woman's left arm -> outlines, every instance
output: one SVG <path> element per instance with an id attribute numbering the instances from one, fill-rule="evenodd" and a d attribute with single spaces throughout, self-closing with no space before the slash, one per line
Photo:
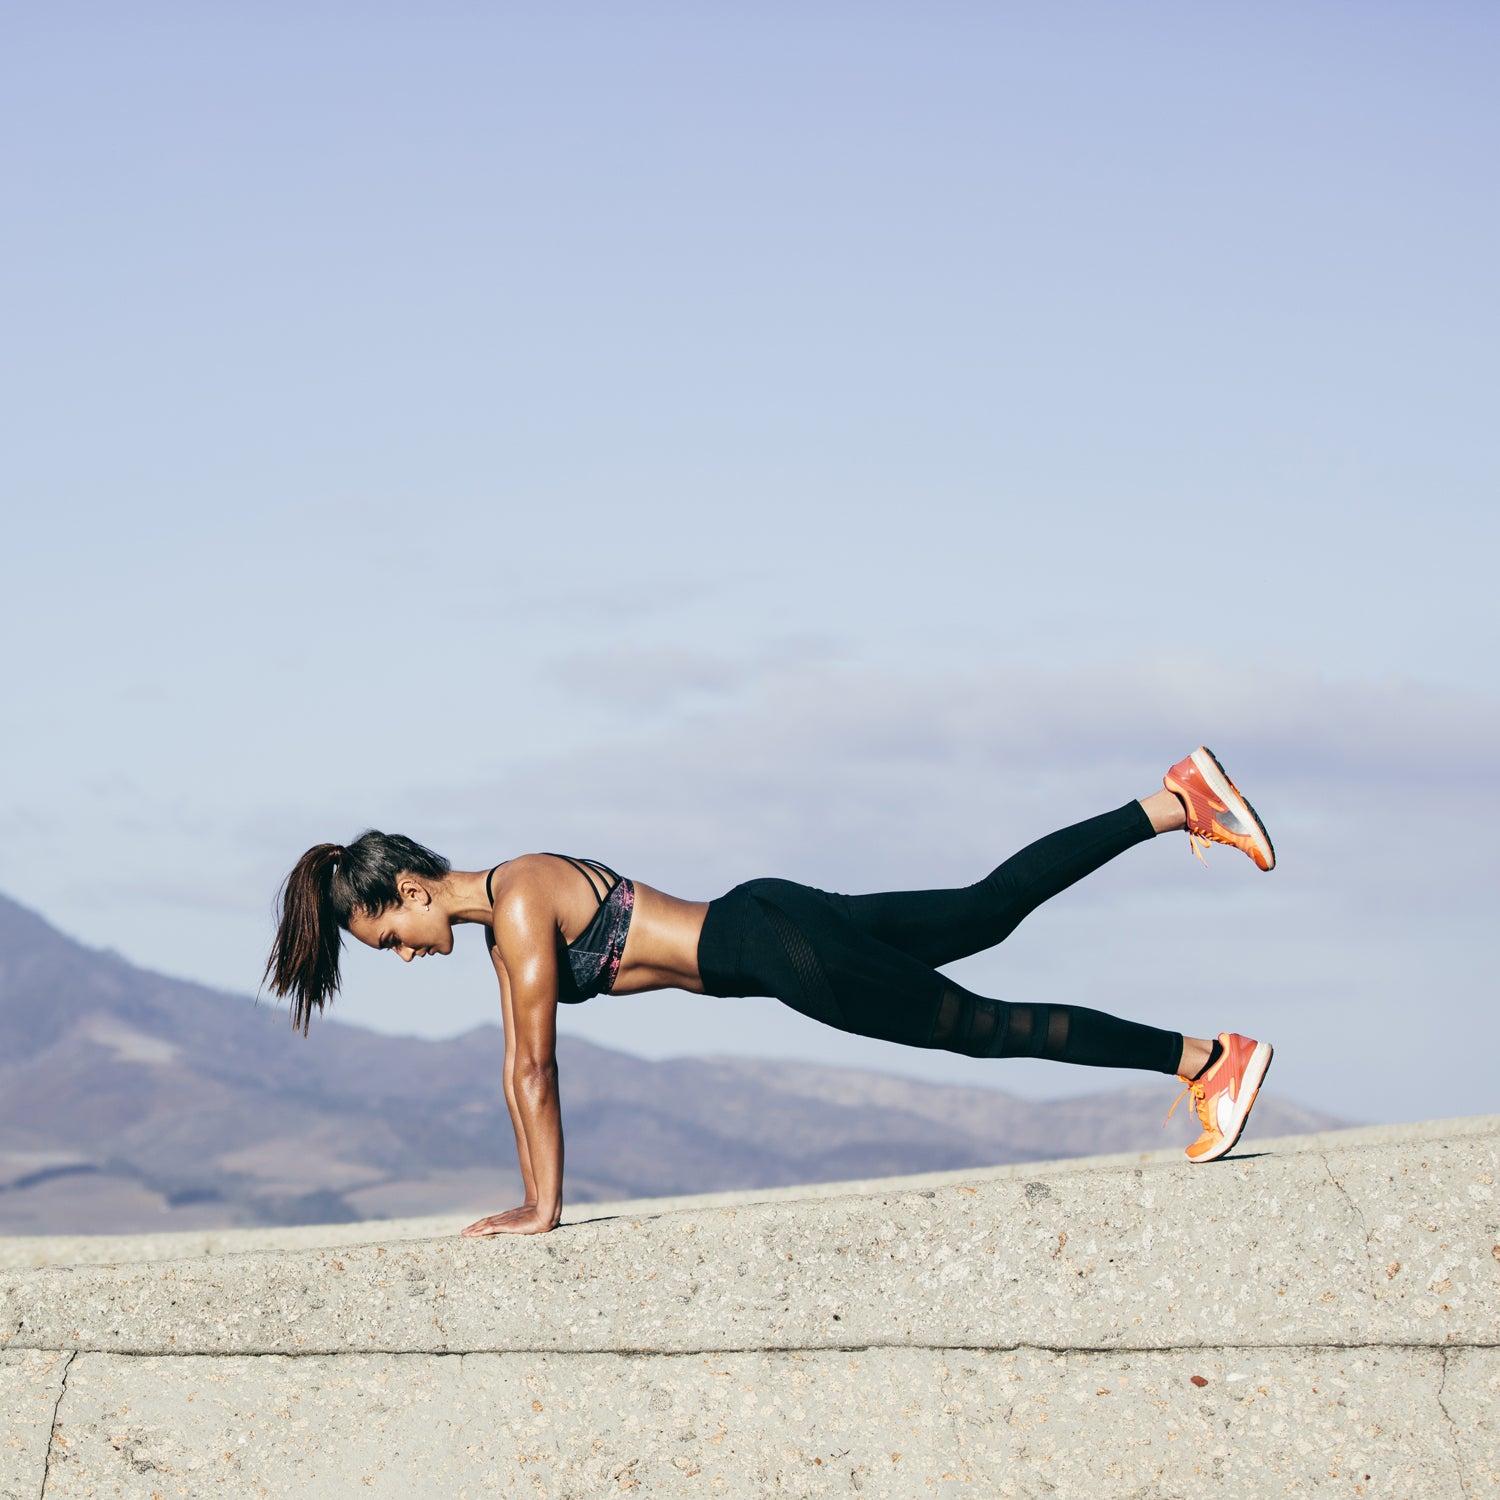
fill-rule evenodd
<path id="1" fill-rule="evenodd" d="M 556 1057 L 557 957 L 555 943 L 556 917 L 549 904 L 527 891 L 509 893 L 496 912 L 494 928 L 496 947 L 509 979 L 507 1054 L 513 1054 L 514 1099 L 535 1183 L 535 1203 L 475 1222 L 462 1231 L 468 1238 L 500 1233 L 544 1233 L 556 1227 L 561 1217 L 564 1154 Z"/>

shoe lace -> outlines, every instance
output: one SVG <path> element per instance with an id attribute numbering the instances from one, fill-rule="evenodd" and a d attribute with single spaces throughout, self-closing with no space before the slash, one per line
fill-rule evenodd
<path id="1" fill-rule="evenodd" d="M 1201 1123 L 1206 1130 L 1210 1127 L 1210 1119 L 1206 1099 L 1206 1087 L 1201 1080 L 1195 1079 L 1186 1081 L 1186 1086 L 1173 1103 L 1163 1123 L 1162 1129 L 1166 1127 L 1182 1100 L 1190 1094 L 1194 1097 L 1193 1107 Z"/>
<path id="2" fill-rule="evenodd" d="M 1188 834 L 1192 852 L 1206 868 L 1207 862 L 1202 851 L 1209 847 L 1211 840 L 1189 829 Z"/>

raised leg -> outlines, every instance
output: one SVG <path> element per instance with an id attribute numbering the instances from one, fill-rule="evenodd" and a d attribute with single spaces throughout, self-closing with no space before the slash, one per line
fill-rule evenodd
<path id="1" fill-rule="evenodd" d="M 984 950 L 1002 942 L 1035 908 L 1158 831 L 1182 826 L 1180 805 L 1172 794 L 1164 792 L 1049 834 L 1017 852 L 976 884 L 959 888 L 835 897 L 850 922 L 873 937 L 935 968 Z"/>
<path id="2" fill-rule="evenodd" d="M 971 993 L 919 959 L 869 934 L 847 918 L 837 897 L 783 880 L 758 880 L 739 887 L 717 903 L 712 937 L 707 926 L 700 956 L 714 959 L 702 969 L 710 994 L 770 994 L 809 1017 L 852 1033 L 924 1048 L 939 1048 L 977 1057 L 1031 1056 L 1092 1066 L 1142 1068 L 1171 1074 L 1182 1067 L 1184 1044 L 1182 1035 L 1118 1018 L 1084 1006 L 1012 1004 Z M 719 954 L 732 955 L 732 966 L 719 967 Z"/>

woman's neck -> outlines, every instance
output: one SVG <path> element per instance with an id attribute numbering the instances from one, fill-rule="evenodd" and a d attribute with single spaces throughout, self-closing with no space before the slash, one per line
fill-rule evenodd
<path id="1" fill-rule="evenodd" d="M 488 925 L 492 919 L 492 904 L 486 897 L 486 880 L 489 870 L 474 871 L 450 871 L 436 893 L 446 915 L 452 923 L 481 923 Z"/>

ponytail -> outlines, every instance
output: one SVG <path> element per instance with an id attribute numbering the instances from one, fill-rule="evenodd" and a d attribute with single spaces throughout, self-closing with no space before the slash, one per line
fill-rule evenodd
<path id="1" fill-rule="evenodd" d="M 331 890 L 337 864 L 345 853 L 343 846 L 322 843 L 308 850 L 298 861 L 279 891 L 277 930 L 263 978 L 279 998 L 292 994 L 292 1027 L 306 1037 L 313 1008 L 321 1012 L 340 986 L 339 963 L 342 938 Z"/>
<path id="2" fill-rule="evenodd" d="M 447 859 L 401 835 L 386 835 L 372 828 L 348 847 L 320 843 L 301 856 L 278 893 L 277 929 L 263 978 L 278 998 L 292 994 L 291 1024 L 306 1037 L 314 1008 L 320 1013 L 340 988 L 339 964 L 343 932 L 356 909 L 375 916 L 400 902 L 396 879 L 405 872 L 435 881 L 450 873 Z"/>

